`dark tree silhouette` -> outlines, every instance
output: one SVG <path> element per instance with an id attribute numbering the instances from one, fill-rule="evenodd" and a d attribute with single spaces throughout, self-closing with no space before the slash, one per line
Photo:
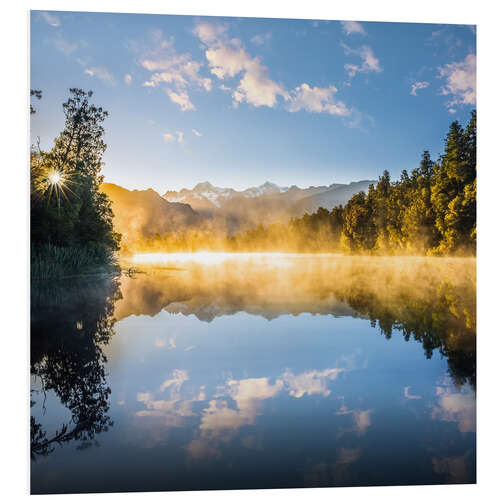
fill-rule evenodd
<path id="1" fill-rule="evenodd" d="M 106 345 L 113 334 L 114 314 L 114 301 L 120 296 L 119 283 L 111 278 L 101 281 L 64 283 L 64 287 L 41 285 L 32 287 L 31 336 L 31 375 L 38 379 L 43 392 L 52 391 L 57 395 L 61 402 L 71 413 L 71 421 L 62 423 L 58 431 L 52 436 L 47 436 L 41 425 L 31 418 L 31 451 L 33 457 L 50 453 L 55 443 L 78 441 L 84 446 L 92 441 L 98 433 L 107 431 L 112 424 L 108 414 L 110 389 L 107 384 L 105 366 L 107 360 L 102 348 Z"/>

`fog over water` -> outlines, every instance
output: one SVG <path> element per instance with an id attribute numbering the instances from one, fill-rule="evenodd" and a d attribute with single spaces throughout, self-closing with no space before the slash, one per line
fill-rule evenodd
<path id="1" fill-rule="evenodd" d="M 460 483 L 475 482 L 475 304 L 475 259 L 348 257 L 329 255 L 239 255 L 175 255 L 139 256 L 123 265 L 136 268 L 116 279 L 67 283 L 61 292 L 34 287 L 32 297 L 32 492 L 185 490 L 194 489 Z"/>

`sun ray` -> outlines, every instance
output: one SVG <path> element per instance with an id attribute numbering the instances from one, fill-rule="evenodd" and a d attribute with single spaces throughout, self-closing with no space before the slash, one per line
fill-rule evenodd
<path id="1" fill-rule="evenodd" d="M 34 191 L 39 193 L 38 197 L 34 200 L 35 205 L 39 200 L 40 198 L 47 194 L 47 204 L 49 204 L 53 194 L 57 202 L 58 209 L 60 208 L 61 198 L 64 198 L 70 205 L 71 203 L 69 193 L 78 198 L 78 196 L 69 186 L 70 183 L 76 185 L 80 184 L 71 178 L 77 173 L 70 171 L 66 171 L 62 169 L 53 167 L 47 167 L 39 177 Z"/>

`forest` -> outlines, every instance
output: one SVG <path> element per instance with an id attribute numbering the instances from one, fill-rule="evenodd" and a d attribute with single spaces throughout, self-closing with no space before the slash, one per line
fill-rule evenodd
<path id="1" fill-rule="evenodd" d="M 286 223 L 262 224 L 231 236 L 214 231 L 208 226 L 172 231 L 139 240 L 121 249 L 123 254 L 145 251 L 167 251 L 294 252 L 390 255 L 476 255 L 476 111 L 464 128 L 457 120 L 452 123 L 446 136 L 443 154 L 433 161 L 428 151 L 423 152 L 419 166 L 409 173 L 404 169 L 399 179 L 393 182 L 385 170 L 376 184 L 352 196 L 344 206 L 339 205 L 329 210 L 321 207 L 314 213 L 292 218 Z M 49 151 L 42 151 L 39 144 L 32 146 L 30 157 L 31 229 L 31 274 L 33 278 L 54 278 L 71 275 L 104 272 L 116 269 L 121 236 L 114 228 L 112 202 L 100 189 L 104 178 L 101 172 L 105 149 L 103 124 L 108 112 L 90 102 L 93 92 L 72 88 L 68 99 L 63 105 L 65 126 Z M 33 89 L 31 96 L 40 100 L 42 93 Z M 31 105 L 30 114 L 37 110 Z"/>
<path id="2" fill-rule="evenodd" d="M 336 206 L 331 211 L 321 207 L 314 213 L 292 218 L 287 224 L 277 223 L 266 226 L 261 225 L 231 237 L 218 235 L 209 229 L 173 232 L 140 241 L 134 246 L 133 251 L 195 251 L 200 250 L 246 252 L 274 251 L 324 253 L 335 252 L 350 254 L 393 255 L 475 255 L 476 249 L 476 113 L 474 110 L 465 129 L 455 120 L 450 126 L 445 142 L 444 153 L 433 162 L 428 151 L 423 152 L 419 166 L 410 173 L 403 169 L 399 180 L 391 181 L 388 171 L 384 171 L 376 185 L 371 185 L 367 193 L 361 192 L 352 196 L 345 206 Z"/>

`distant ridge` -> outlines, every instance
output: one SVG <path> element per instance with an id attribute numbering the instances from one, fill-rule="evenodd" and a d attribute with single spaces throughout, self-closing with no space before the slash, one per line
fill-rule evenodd
<path id="1" fill-rule="evenodd" d="M 359 181 L 353 182 L 349 184 L 338 184 L 332 185 L 329 189 L 303 198 L 293 206 L 292 211 L 300 216 L 305 213 L 312 213 L 321 207 L 331 210 L 334 206 L 341 205 L 345 205 L 352 196 L 362 191 L 367 192 L 370 185 L 371 184 L 377 185 L 377 181 L 371 180 L 363 180 Z"/>
<path id="2" fill-rule="evenodd" d="M 182 189 L 178 191 L 168 191 L 162 196 L 152 189 L 132 191 L 112 183 L 103 183 L 101 189 L 112 201 L 116 230 L 122 234 L 122 241 L 125 246 L 134 241 L 168 233 L 194 228 L 203 228 L 231 236 L 237 233 L 257 226 L 287 221 L 292 217 L 300 217 L 306 213 L 311 213 L 322 207 L 330 210 L 335 206 L 340 204 L 344 205 L 353 195 L 361 191 L 367 191 L 370 184 L 377 184 L 372 180 L 363 180 L 346 184 L 334 183 L 327 186 L 311 186 L 307 188 L 300 188 L 296 186 L 282 187 L 270 182 L 240 191 L 230 188 L 215 187 L 209 181 L 199 183 L 192 189 Z"/>
<path id="3" fill-rule="evenodd" d="M 269 182 L 240 191 L 229 188 L 222 188 L 214 186 L 208 182 L 199 183 L 192 190 L 168 191 L 163 195 L 167 201 L 187 203 L 195 210 L 206 217 L 225 217 L 238 222 L 240 227 L 250 227 L 260 223 L 265 224 L 286 220 L 293 216 L 297 216 L 316 211 L 320 206 L 330 210 L 334 206 L 346 203 L 352 195 L 362 191 L 367 191 L 370 184 L 376 184 L 376 180 L 363 180 L 346 184 L 334 183 L 327 186 L 311 186 L 307 188 L 300 188 L 294 185 L 287 187 L 281 187 Z"/>
<path id="4" fill-rule="evenodd" d="M 120 186 L 110 183 L 103 183 L 100 190 L 111 199 L 113 212 L 115 216 L 114 223 L 116 230 L 122 234 L 122 241 L 126 244 L 139 238 L 152 237 L 156 234 L 162 234 L 187 227 L 194 227 L 202 224 L 202 217 L 187 204 L 181 203 L 172 203 L 166 200 L 152 189 L 131 191 Z"/>

